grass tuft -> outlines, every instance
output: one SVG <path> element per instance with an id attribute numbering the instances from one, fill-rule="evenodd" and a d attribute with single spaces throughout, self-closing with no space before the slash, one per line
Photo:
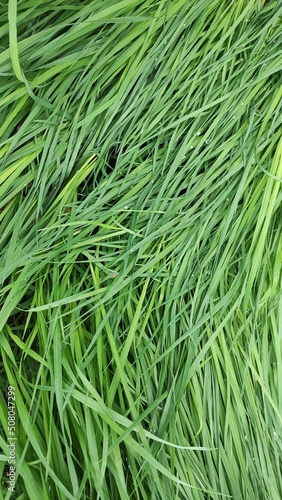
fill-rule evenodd
<path id="1" fill-rule="evenodd" d="M 0 336 L 2 393 L 0 397 L 2 498 L 134 500 L 155 499 L 253 499 L 276 500 L 282 497 L 281 460 L 282 399 L 281 288 L 282 235 L 281 214 L 282 150 L 282 68 L 281 1 L 241 0 L 236 2 L 197 0 L 96 1 L 80 2 L 66 0 L 43 2 L 9 0 L 1 4 L 0 147 Z M 15 387 L 16 443 L 16 490 L 12 492 L 7 481 L 9 432 L 6 387 Z"/>

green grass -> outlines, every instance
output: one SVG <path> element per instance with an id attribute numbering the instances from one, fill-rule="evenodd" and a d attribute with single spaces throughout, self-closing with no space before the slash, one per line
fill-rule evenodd
<path id="1" fill-rule="evenodd" d="M 0 110 L 0 298 L 1 400 L 0 405 L 2 498 L 37 499 L 165 500 L 210 499 L 278 500 L 282 498 L 281 458 L 282 450 L 282 303 L 281 288 L 282 234 L 281 188 L 282 174 L 282 6 L 280 1 L 254 0 L 204 0 L 86 1 L 54 0 L 47 2 L 10 0 L 0 4 Z M 16 390 L 16 494 L 9 492 L 6 476 L 9 456 L 6 391 L 11 384 Z"/>

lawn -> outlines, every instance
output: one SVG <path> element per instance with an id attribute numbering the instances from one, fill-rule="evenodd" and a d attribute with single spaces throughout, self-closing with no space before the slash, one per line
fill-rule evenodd
<path id="1" fill-rule="evenodd" d="M 85 0 L 8 0 L 0 3 L 0 379 L 0 458 L 1 478 L 0 499 L 41 500 L 280 500 L 282 496 L 282 190 L 282 4 L 280 0 Z"/>

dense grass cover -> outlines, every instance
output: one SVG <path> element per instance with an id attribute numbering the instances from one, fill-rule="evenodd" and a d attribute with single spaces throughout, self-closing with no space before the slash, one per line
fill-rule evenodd
<path id="1" fill-rule="evenodd" d="M 2 498 L 134 500 L 155 499 L 249 499 L 278 500 L 282 498 L 281 453 L 282 396 L 281 267 L 282 254 L 281 191 L 282 169 L 282 38 L 282 2 L 259 0 L 157 0 L 21 1 L 1 2 L 0 157 L 0 260 L 1 438 Z M 16 390 L 16 494 L 9 492 L 6 478 L 8 447 L 6 390 L 11 384 Z"/>

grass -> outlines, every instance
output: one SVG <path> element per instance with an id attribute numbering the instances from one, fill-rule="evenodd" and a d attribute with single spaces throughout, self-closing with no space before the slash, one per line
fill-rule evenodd
<path id="1" fill-rule="evenodd" d="M 133 500 L 156 499 L 215 499 L 277 500 L 282 497 L 281 460 L 282 397 L 281 292 L 282 66 L 281 1 L 241 0 L 237 2 L 197 0 L 93 1 L 55 0 L 44 2 L 10 0 L 0 5 L 1 68 L 0 179 L 0 296 L 1 402 L 0 406 L 2 487 L 0 498 Z M 16 492 L 10 492 L 6 476 L 9 459 L 6 387 L 14 385 L 16 400 Z"/>

